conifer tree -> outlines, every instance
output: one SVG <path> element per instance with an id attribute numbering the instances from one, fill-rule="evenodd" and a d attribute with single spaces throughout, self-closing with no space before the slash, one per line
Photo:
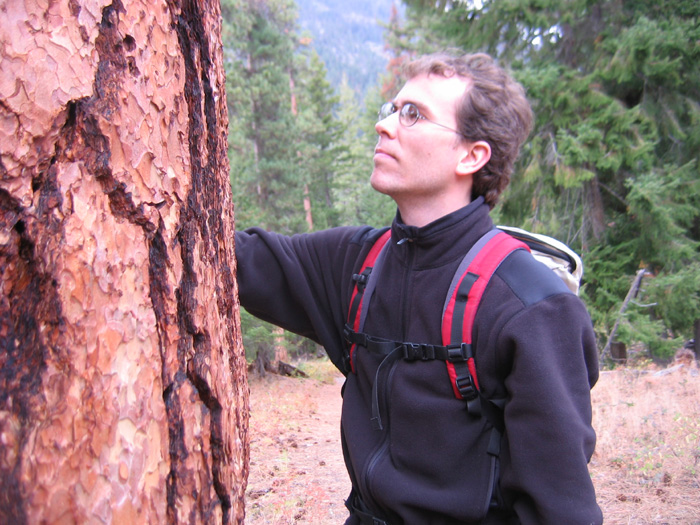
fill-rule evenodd
<path id="1" fill-rule="evenodd" d="M 337 100 L 326 78 L 325 68 L 316 54 L 307 46 L 308 38 L 298 36 L 296 6 L 292 0 L 224 0 L 222 4 L 230 122 L 229 151 L 232 184 L 238 228 L 257 226 L 288 234 L 300 233 L 336 225 L 337 214 L 333 205 L 333 168 L 340 128 L 333 115 Z M 310 349 L 300 338 L 275 331 L 270 325 L 241 312 L 244 341 L 250 360 L 257 355 L 263 365 L 281 350 L 289 348 Z"/>
<path id="2" fill-rule="evenodd" d="M 367 224 L 375 227 L 379 227 L 390 224 L 396 209 L 391 199 L 374 191 L 370 185 L 370 176 L 373 168 L 372 157 L 377 138 L 374 128 L 378 108 L 381 103 L 381 98 L 377 90 L 369 90 L 363 109 L 352 89 L 344 81 L 340 89 L 340 104 L 338 114 L 338 119 L 344 127 L 339 150 L 340 155 L 336 158 L 334 188 L 335 204 L 341 224 Z"/>
<path id="3" fill-rule="evenodd" d="M 656 305 L 630 309 L 620 337 L 626 343 L 641 341 L 657 355 L 666 355 L 691 333 L 700 305 L 697 287 L 681 285 L 698 281 L 698 242 L 700 238 L 700 172 L 698 168 L 700 121 L 700 4 L 691 1 L 589 2 L 582 0 L 560 0 L 508 2 L 485 0 L 478 2 L 409 0 L 405 32 L 413 38 L 397 39 L 407 52 L 422 52 L 447 47 L 488 52 L 513 71 L 526 88 L 538 120 L 509 189 L 496 215 L 500 220 L 555 235 L 583 252 L 586 268 L 584 293 L 603 344 L 618 314 L 619 307 L 639 266 L 650 272 L 642 302 Z"/>
<path id="4" fill-rule="evenodd" d="M 326 77 L 326 70 L 318 55 L 310 48 L 302 47 L 296 57 L 294 91 L 297 109 L 297 122 L 298 136 L 295 141 L 296 145 L 296 158 L 300 178 L 304 185 L 304 195 L 307 214 L 313 221 L 307 224 L 310 230 L 323 229 L 337 225 L 337 213 L 334 206 L 333 191 L 335 161 L 339 154 L 338 143 L 341 132 L 341 125 L 334 115 L 334 111 L 339 101 Z"/>

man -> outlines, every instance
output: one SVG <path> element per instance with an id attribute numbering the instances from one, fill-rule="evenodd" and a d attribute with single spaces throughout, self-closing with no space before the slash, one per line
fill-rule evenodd
<path id="1" fill-rule="evenodd" d="M 253 228 L 236 236 L 240 301 L 251 313 L 322 344 L 335 364 L 348 375 L 343 389 L 342 438 L 344 456 L 354 489 L 346 504 L 350 510 L 349 524 L 446 524 L 471 523 L 586 524 L 603 522 L 586 465 L 596 444 L 591 422 L 590 389 L 598 377 L 597 354 L 591 321 L 581 301 L 551 273 L 521 249 L 507 258 L 493 276 L 481 301 L 475 321 L 474 340 L 479 385 L 485 398 L 500 401 L 505 429 L 498 435 L 499 455 L 490 454 L 493 422 L 466 412 L 465 401 L 455 398 L 444 361 L 391 359 L 357 346 L 349 363 L 343 331 L 348 315 L 353 279 L 380 232 L 367 227 L 345 227 L 289 238 Z M 371 186 L 393 198 L 399 207 L 366 317 L 364 332 L 389 341 L 440 344 L 443 303 L 452 278 L 465 253 L 493 226 L 489 212 L 508 183 L 516 156 L 531 127 L 531 111 L 522 89 L 485 54 L 458 56 L 439 54 L 420 59 L 407 66 L 407 82 L 393 101 L 382 106 L 376 129 L 378 135 Z"/>

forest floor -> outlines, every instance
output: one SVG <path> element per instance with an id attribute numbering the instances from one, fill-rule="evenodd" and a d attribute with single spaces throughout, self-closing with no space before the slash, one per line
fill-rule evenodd
<path id="1" fill-rule="evenodd" d="M 594 426 L 598 436 L 597 449 L 589 465 L 606 524 L 669 524 L 700 525 L 700 374 L 696 363 L 675 365 L 662 369 L 652 365 L 603 372 L 592 393 Z M 251 457 L 246 507 L 248 525 L 281 525 L 299 523 L 342 524 L 348 515 L 343 503 L 350 489 L 342 458 L 339 431 L 342 378 L 326 360 L 298 364 L 311 376 L 305 379 L 268 375 L 264 378 L 250 376 L 251 419 L 250 423 Z"/>

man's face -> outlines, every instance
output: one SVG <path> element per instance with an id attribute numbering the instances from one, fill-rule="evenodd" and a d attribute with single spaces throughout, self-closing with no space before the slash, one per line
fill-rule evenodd
<path id="1" fill-rule="evenodd" d="M 419 119 L 410 128 L 400 124 L 398 111 L 377 123 L 375 127 L 379 137 L 374 156 L 374 169 L 371 176 L 371 183 L 374 189 L 390 196 L 396 201 L 403 216 L 405 207 L 426 206 L 440 207 L 448 201 L 453 202 L 455 198 L 466 199 L 465 204 L 469 202 L 469 192 L 464 190 L 464 178 L 457 175 L 457 165 L 464 154 L 465 142 L 457 133 L 446 128 L 457 129 L 456 111 L 458 103 L 469 85 L 467 80 L 456 76 L 446 78 L 439 75 L 420 75 L 408 81 L 392 103 L 400 110 L 407 103 L 413 103 L 427 120 Z"/>

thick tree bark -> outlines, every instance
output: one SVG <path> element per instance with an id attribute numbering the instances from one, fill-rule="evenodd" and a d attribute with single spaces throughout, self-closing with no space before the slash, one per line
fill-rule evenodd
<path id="1" fill-rule="evenodd" d="M 29 0 L 0 0 L 0 71 L 0 486 L 0 523 L 242 523 L 248 460 L 246 366 L 240 338 L 233 239 L 233 218 L 227 156 L 227 120 L 218 0 L 165 1 L 129 0 L 61 0 L 46 3 Z"/>

